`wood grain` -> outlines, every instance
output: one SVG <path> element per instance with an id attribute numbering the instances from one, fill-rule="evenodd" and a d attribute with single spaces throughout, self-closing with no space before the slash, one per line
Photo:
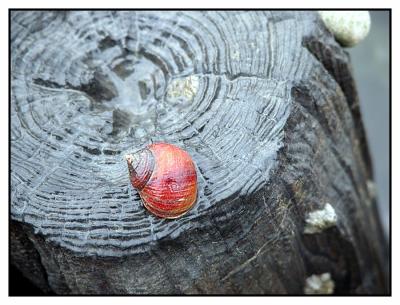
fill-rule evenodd
<path id="1" fill-rule="evenodd" d="M 315 12 L 219 11 L 148 12 L 144 11 L 34 11 L 12 11 L 11 16 L 11 229 L 19 240 L 23 234 L 30 242 L 12 252 L 15 263 L 27 274 L 30 268 L 19 264 L 25 256 L 24 248 L 34 249 L 42 274 L 37 283 L 58 294 L 188 294 L 221 293 L 302 294 L 307 278 L 314 274 L 330 273 L 338 294 L 382 294 L 388 291 L 386 249 L 376 211 L 375 198 L 368 191 L 367 184 L 372 178 L 370 160 L 348 56 L 325 28 Z M 182 218 L 171 220 L 157 218 L 144 209 L 137 193 L 130 185 L 124 155 L 144 147 L 153 141 L 172 143 L 188 151 L 196 163 L 199 196 L 196 206 Z M 337 224 L 318 234 L 303 234 L 308 214 L 323 208 L 327 202 L 332 206 L 337 216 Z"/>

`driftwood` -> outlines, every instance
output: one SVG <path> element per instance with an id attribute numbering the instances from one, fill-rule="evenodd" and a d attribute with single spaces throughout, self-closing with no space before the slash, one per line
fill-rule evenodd
<path id="1" fill-rule="evenodd" d="M 214 11 L 154 12 L 12 11 L 11 16 L 11 260 L 28 278 L 44 291 L 60 294 L 299 294 L 307 293 L 368 294 L 388 294 L 387 252 L 377 214 L 374 195 L 368 187 L 372 182 L 371 165 L 348 55 L 335 41 L 315 12 L 230 12 Z M 136 192 L 130 185 L 124 155 L 157 140 L 172 143 L 187 150 L 196 162 L 199 184 L 198 203 L 187 215 L 175 220 L 160 219 L 145 211 Z"/>

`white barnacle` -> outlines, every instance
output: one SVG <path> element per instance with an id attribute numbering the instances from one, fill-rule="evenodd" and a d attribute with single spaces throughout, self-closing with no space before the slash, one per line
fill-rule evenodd
<path id="1" fill-rule="evenodd" d="M 235 50 L 232 52 L 231 58 L 234 60 L 238 60 L 240 59 L 240 55 L 239 51 Z"/>
<path id="2" fill-rule="evenodd" d="M 305 234 L 310 234 L 319 233 L 326 229 L 336 225 L 337 220 L 337 216 L 335 211 L 332 206 L 328 203 L 326 203 L 323 209 L 314 211 L 309 213 L 306 219 L 306 225 L 304 231 Z"/>
<path id="3" fill-rule="evenodd" d="M 369 32 L 371 23 L 370 16 L 368 11 L 319 11 L 319 14 L 323 21 L 326 27 L 332 32 L 336 39 L 342 46 L 349 47 L 355 46 L 357 44 L 365 38 Z"/>
<path id="4" fill-rule="evenodd" d="M 335 284 L 331 277 L 330 273 L 322 273 L 324 274 L 316 275 L 314 274 L 307 278 L 306 281 L 304 289 L 304 293 L 308 295 L 319 294 L 332 294 L 334 291 Z"/>
<path id="5" fill-rule="evenodd" d="M 195 75 L 191 75 L 186 77 L 174 79 L 167 87 L 167 101 L 173 104 L 186 103 L 191 102 L 194 98 L 198 90 L 199 84 L 199 77 Z"/>

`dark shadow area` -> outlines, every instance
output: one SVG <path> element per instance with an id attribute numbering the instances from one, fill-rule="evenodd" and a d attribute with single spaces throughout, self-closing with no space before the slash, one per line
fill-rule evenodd
<path id="1" fill-rule="evenodd" d="M 17 268 L 10 264 L 9 269 L 9 296 L 36 296 L 55 295 L 53 294 L 46 294 L 25 277 L 22 274 Z"/>

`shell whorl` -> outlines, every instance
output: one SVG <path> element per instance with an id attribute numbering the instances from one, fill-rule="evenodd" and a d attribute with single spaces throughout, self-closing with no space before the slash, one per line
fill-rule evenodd
<path id="1" fill-rule="evenodd" d="M 131 182 L 134 188 L 138 190 L 144 206 L 151 212 L 157 216 L 170 219 L 177 218 L 185 214 L 195 204 L 197 197 L 197 176 L 195 166 L 191 157 L 187 152 L 174 145 L 160 142 L 152 144 L 145 148 L 131 155 L 126 155 Z"/>
<path id="2" fill-rule="evenodd" d="M 143 189 L 150 178 L 154 170 L 155 162 L 154 157 L 152 153 L 149 149 L 145 148 L 132 154 L 129 154 L 125 156 L 128 165 L 129 173 L 132 185 L 139 191 Z"/>

